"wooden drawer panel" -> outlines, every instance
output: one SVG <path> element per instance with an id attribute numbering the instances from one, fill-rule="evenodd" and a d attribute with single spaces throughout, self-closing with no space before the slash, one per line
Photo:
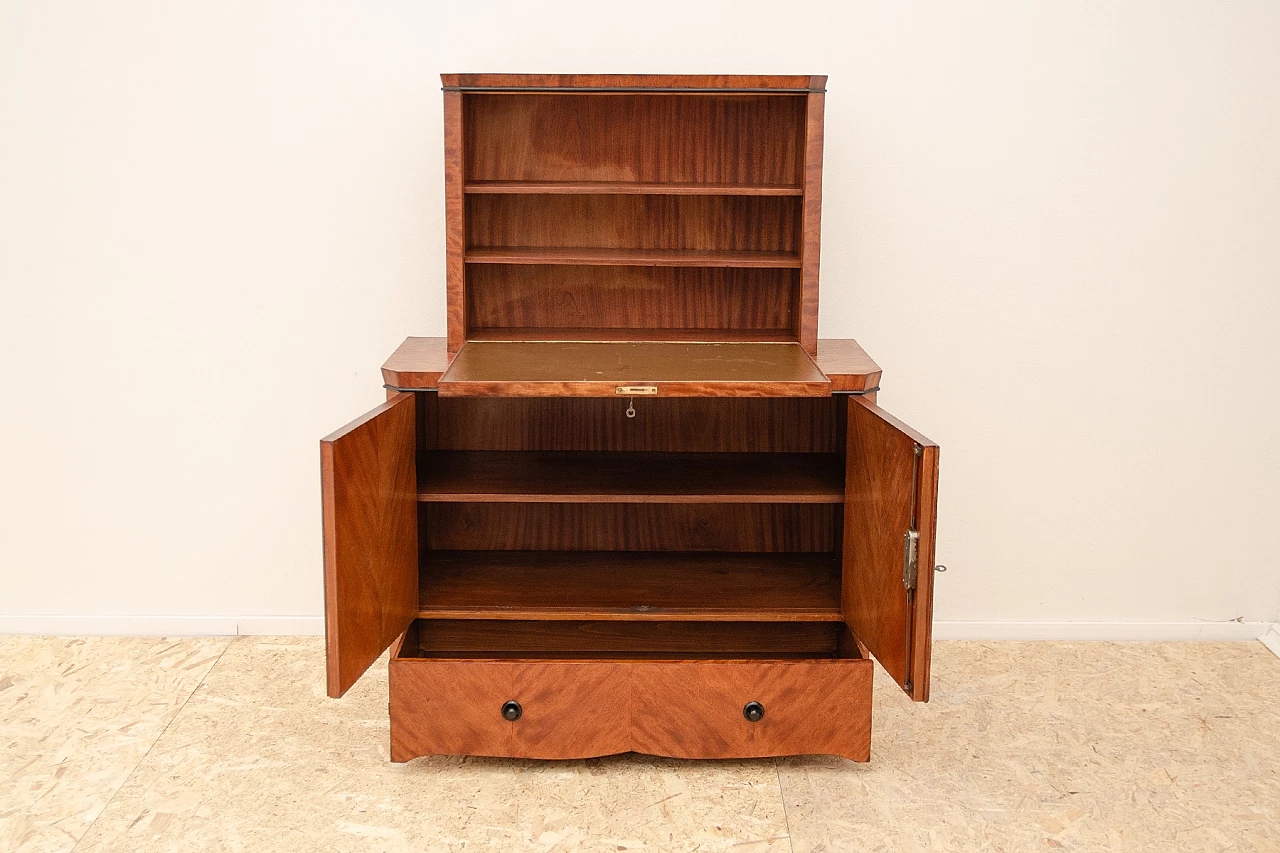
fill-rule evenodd
<path id="1" fill-rule="evenodd" d="M 630 751 L 684 758 L 742 758 L 797 754 L 834 754 L 863 762 L 870 757 L 871 664 L 869 660 L 685 661 L 658 662 L 613 660 L 519 661 L 392 659 L 390 689 L 391 751 L 394 762 L 435 754 L 562 759 L 590 757 Z M 502 705 L 510 699 L 521 703 L 522 716 L 512 723 L 502 717 Z M 765 706 L 764 717 L 755 723 L 744 718 L 744 706 L 752 700 Z"/>
<path id="2" fill-rule="evenodd" d="M 391 755 L 393 761 L 406 761 L 423 754 L 508 756 L 512 754 L 512 725 L 501 716 L 501 707 L 511 696 L 515 666 L 508 662 L 393 660 L 389 668 Z"/>
<path id="3" fill-rule="evenodd" d="M 393 659 L 390 666 L 391 759 L 397 762 L 434 754 L 563 759 L 604 755 L 629 751 L 628 673 L 625 664 L 593 661 L 521 662 L 463 660 Z M 502 716 L 502 706 L 511 699 L 522 707 L 521 717 L 512 723 Z"/>
<path id="4" fill-rule="evenodd" d="M 632 749 L 643 753 L 685 758 L 759 757 L 800 754 L 835 754 L 857 761 L 869 760 L 872 682 L 871 661 L 866 659 L 841 659 L 821 661 L 708 661 L 635 664 L 631 671 L 632 723 Z M 758 702 L 764 707 L 764 716 L 754 723 L 745 718 L 744 709 L 749 702 Z"/>

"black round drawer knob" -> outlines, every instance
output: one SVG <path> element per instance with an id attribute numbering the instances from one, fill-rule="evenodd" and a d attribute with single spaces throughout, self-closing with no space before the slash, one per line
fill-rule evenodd
<path id="1" fill-rule="evenodd" d="M 512 700 L 503 704 L 501 711 L 503 718 L 513 722 L 518 720 L 522 715 L 522 707 L 519 702 Z"/>
<path id="2" fill-rule="evenodd" d="M 762 704 L 758 702 L 753 701 L 746 704 L 743 709 L 743 714 L 746 719 L 751 722 L 757 722 L 763 718 L 764 714 L 764 708 Z"/>

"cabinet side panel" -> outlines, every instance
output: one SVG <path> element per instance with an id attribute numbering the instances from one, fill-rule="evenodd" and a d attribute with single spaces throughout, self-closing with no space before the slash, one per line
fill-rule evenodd
<path id="1" fill-rule="evenodd" d="M 444 92 L 445 210 L 446 238 L 447 317 L 448 352 L 455 354 L 466 340 L 465 262 L 464 257 L 465 227 L 464 162 L 462 93 L 456 92 Z"/>
<path id="2" fill-rule="evenodd" d="M 804 157 L 804 191 L 802 215 L 801 277 L 799 314 L 799 341 L 811 356 L 816 356 L 817 350 L 818 291 L 820 259 L 822 174 L 825 94 L 812 92 L 807 98 L 806 127 Z"/>

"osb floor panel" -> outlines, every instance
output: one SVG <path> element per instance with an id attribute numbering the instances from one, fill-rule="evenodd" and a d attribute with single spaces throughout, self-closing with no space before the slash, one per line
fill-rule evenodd
<path id="1" fill-rule="evenodd" d="M 212 668 L 196 662 L 217 654 L 222 640 L 5 640 L 0 643 L 0 711 L 7 778 L 0 790 L 1 850 L 152 851 L 664 850 L 929 851 L 1120 850 L 1182 851 L 1280 851 L 1280 661 L 1258 643 L 1189 644 L 940 643 L 935 647 L 933 702 L 915 706 L 878 675 L 872 762 L 866 766 L 826 757 L 734 762 L 686 762 L 629 755 L 573 763 L 437 758 L 396 765 L 387 762 L 385 658 L 340 702 L 325 698 L 322 642 L 313 638 L 233 640 Z"/>
<path id="2" fill-rule="evenodd" d="M 227 639 L 87 638 L 41 638 L 0 636 L 0 851 L 54 851 L 71 849 L 146 755 L 226 647 Z"/>

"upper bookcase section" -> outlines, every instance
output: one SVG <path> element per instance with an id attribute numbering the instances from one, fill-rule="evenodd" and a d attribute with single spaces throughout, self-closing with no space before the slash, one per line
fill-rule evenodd
<path id="1" fill-rule="evenodd" d="M 811 356 L 816 352 L 824 76 L 597 75 L 444 74 L 449 353 L 457 353 L 466 341 L 663 341 L 729 343 L 796 342 Z"/>

